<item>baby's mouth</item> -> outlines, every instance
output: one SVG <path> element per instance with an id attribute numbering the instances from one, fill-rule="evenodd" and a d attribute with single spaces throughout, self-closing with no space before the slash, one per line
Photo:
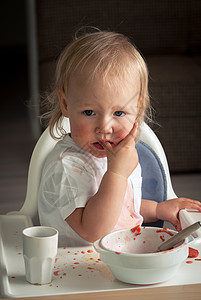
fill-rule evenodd
<path id="1" fill-rule="evenodd" d="M 104 150 L 104 147 L 102 146 L 102 142 L 96 142 L 92 144 L 96 147 L 96 148 L 100 150 Z M 102 141 L 105 142 L 112 144 L 110 145 L 115 145 L 113 142 L 109 141 Z"/>

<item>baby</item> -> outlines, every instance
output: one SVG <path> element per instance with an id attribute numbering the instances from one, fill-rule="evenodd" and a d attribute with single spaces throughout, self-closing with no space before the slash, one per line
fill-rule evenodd
<path id="1" fill-rule="evenodd" d="M 146 64 L 137 50 L 126 37 L 118 33 L 97 30 L 93 32 L 82 34 L 74 39 L 63 51 L 59 59 L 56 72 L 56 85 L 48 99 L 53 105 L 49 127 L 51 135 L 55 137 L 54 132 L 60 133 L 61 139 L 47 159 L 42 174 L 38 203 L 39 215 L 41 224 L 58 228 L 60 245 L 73 246 L 86 245 L 93 242 L 116 229 L 131 228 L 144 222 L 152 222 L 160 219 L 170 221 L 176 228 L 181 230 L 177 212 L 184 208 L 191 208 L 201 210 L 200 202 L 188 199 L 180 198 L 174 199 L 160 203 L 146 199 L 141 200 L 141 169 L 138 159 L 138 154 L 135 147 L 139 136 L 140 126 L 146 117 L 150 107 L 148 93 L 148 74 Z M 67 133 L 63 130 L 64 117 L 69 117 L 71 132 Z"/>

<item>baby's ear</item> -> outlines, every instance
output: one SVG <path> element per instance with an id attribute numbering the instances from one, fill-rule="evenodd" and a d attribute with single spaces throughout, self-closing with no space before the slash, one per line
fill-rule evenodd
<path id="1" fill-rule="evenodd" d="M 58 96 L 60 106 L 62 114 L 64 117 L 68 117 L 68 112 L 67 105 L 66 96 L 63 90 L 58 90 L 57 94 Z"/>

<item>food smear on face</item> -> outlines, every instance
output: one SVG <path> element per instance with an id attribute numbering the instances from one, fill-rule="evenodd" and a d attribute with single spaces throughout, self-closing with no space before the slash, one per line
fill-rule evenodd
<path id="1" fill-rule="evenodd" d="M 196 249 L 189 247 L 189 253 L 188 257 L 190 258 L 194 258 L 198 257 L 199 253 L 200 252 Z"/>

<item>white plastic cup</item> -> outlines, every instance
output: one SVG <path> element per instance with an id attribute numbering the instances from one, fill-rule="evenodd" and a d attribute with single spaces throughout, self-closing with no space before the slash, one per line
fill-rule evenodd
<path id="1" fill-rule="evenodd" d="M 23 252 L 25 267 L 26 280 L 32 284 L 49 284 L 52 280 L 53 270 L 56 254 L 57 256 L 58 240 L 58 231 L 54 228 L 43 226 L 33 226 L 35 227 L 30 227 L 23 230 L 22 235 L 23 233 Z"/>

